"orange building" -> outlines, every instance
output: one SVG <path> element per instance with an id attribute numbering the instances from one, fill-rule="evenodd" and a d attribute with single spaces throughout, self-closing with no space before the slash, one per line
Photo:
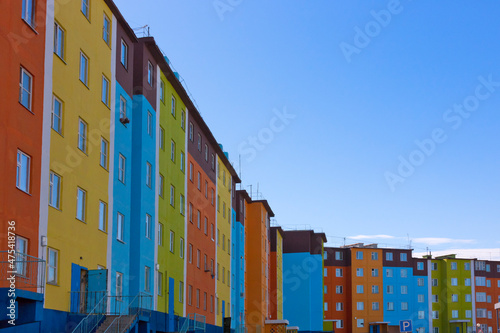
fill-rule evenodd
<path id="1" fill-rule="evenodd" d="M 350 324 L 351 310 L 351 271 L 349 266 L 350 260 L 350 253 L 349 249 L 339 248 L 324 248 L 324 255 L 324 320 L 325 323 L 324 328 L 331 331 L 333 323 L 335 323 L 335 332 L 351 332 Z"/>
<path id="2" fill-rule="evenodd" d="M 6 237 L 0 237 L 0 250 L 12 249 L 15 244 L 20 260 L 25 261 L 25 254 L 39 258 L 39 232 L 42 132 L 44 103 L 50 106 L 49 101 L 44 101 L 44 77 L 46 41 L 46 24 L 45 15 L 46 0 L 38 1 L 6 1 L 0 13 L 0 71 L 2 75 L 2 89 L 0 89 L 0 100 L 2 101 L 0 129 L 1 136 L 0 153 L 0 173 L 1 177 L 0 202 L 0 233 Z M 26 287 L 36 288 L 36 276 L 30 276 Z M 47 208 L 47 195 L 45 194 L 41 204 Z M 22 283 L 18 283 L 17 288 L 24 288 Z M 48 181 L 48 172 L 42 176 Z M 50 58 L 53 46 L 49 45 Z M 3 251 L 1 255 L 5 255 L 5 262 L 8 256 Z M 25 266 L 26 271 L 21 273 L 31 274 Z"/>
<path id="3" fill-rule="evenodd" d="M 246 321 L 249 333 L 258 332 L 263 331 L 265 320 L 268 319 L 269 311 L 269 273 L 268 269 L 269 265 L 269 252 L 270 247 L 269 238 L 269 229 L 270 217 L 274 217 L 274 214 L 266 200 L 252 200 L 247 205 L 247 220 L 245 224 L 246 239 L 245 250 L 247 258 L 245 279 L 247 284 L 245 305 L 246 303 Z"/>

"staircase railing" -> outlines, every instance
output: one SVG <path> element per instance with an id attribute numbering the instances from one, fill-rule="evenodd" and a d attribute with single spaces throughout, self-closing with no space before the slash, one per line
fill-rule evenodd
<path id="1" fill-rule="evenodd" d="M 84 319 L 77 325 L 73 331 L 73 333 L 85 333 L 92 332 L 99 324 L 106 314 L 107 305 L 107 301 L 108 297 L 105 293 L 100 300 Z"/>
<path id="2" fill-rule="evenodd" d="M 181 333 L 186 333 L 189 331 L 193 331 L 193 332 L 197 330 L 205 332 L 206 330 L 206 320 L 205 316 L 194 313 L 190 314 L 189 313 L 184 323 L 179 331 Z"/>
<path id="3" fill-rule="evenodd" d="M 152 300 L 152 296 L 140 293 L 133 298 L 125 309 L 120 313 L 118 317 L 114 319 L 112 323 L 107 327 L 104 333 L 121 333 L 127 331 L 134 322 L 138 316 L 143 315 L 150 316 L 151 312 Z"/>

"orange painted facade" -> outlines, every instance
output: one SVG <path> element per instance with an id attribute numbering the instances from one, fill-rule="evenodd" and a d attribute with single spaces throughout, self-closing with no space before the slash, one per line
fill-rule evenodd
<path id="1" fill-rule="evenodd" d="M 324 321 L 333 320 L 342 320 L 342 324 L 343 328 L 336 328 L 334 332 L 350 332 L 350 321 L 347 319 L 351 317 L 351 280 L 350 276 L 351 272 L 348 267 L 342 266 L 325 266 L 326 274 L 324 278 L 324 286 L 326 287 L 324 295 L 324 301 L 328 308 L 324 312 Z M 336 275 L 337 270 L 342 270 L 342 276 L 338 277 Z M 342 307 L 337 309 L 337 303 L 341 303 Z"/>
<path id="2" fill-rule="evenodd" d="M 246 281 L 247 285 L 246 294 L 247 327 L 249 333 L 257 332 L 264 327 L 264 322 L 268 317 L 269 311 L 268 307 L 269 293 L 269 274 L 268 270 L 269 260 L 269 217 L 274 215 L 265 200 L 253 201 L 247 204 L 247 220 L 245 224 L 246 238 L 246 251 L 247 255 L 246 268 Z"/>
<path id="3" fill-rule="evenodd" d="M 34 14 L 29 17 L 22 18 L 22 1 L 6 1 L 0 14 L 0 71 L 2 75 L 2 89 L 0 89 L 1 111 L 0 133 L 2 138 L 0 146 L 0 230 L 0 234 L 7 236 L 8 231 L 15 232 L 17 243 L 22 236 L 21 243 L 28 245 L 23 249 L 17 248 L 16 250 L 38 258 L 39 232 L 41 155 L 44 93 L 45 26 L 46 1 L 41 0 L 35 2 Z M 18 152 L 29 158 L 29 162 L 23 164 L 28 167 L 24 173 L 29 179 L 27 186 L 19 185 L 16 180 L 18 164 Z M 32 79 L 24 81 L 29 90 L 24 91 L 24 103 L 21 102 L 21 81 L 23 77 Z M 8 237 L 0 237 L 0 250 L 9 250 Z M 8 221 L 15 221 L 15 228 L 8 229 Z"/>
<path id="4" fill-rule="evenodd" d="M 187 302 L 186 307 L 186 314 L 195 313 L 206 316 L 206 323 L 211 324 L 215 324 L 216 302 L 216 296 L 215 286 L 216 282 L 215 271 L 216 260 L 215 245 L 215 198 L 212 198 L 212 193 L 215 193 L 215 185 L 210 179 L 189 152 L 188 157 L 188 169 L 193 164 L 193 174 L 192 181 L 188 176 L 187 185 L 187 212 L 188 216 L 187 229 L 187 244 L 186 291 Z M 198 172 L 200 175 L 200 189 L 198 189 Z M 207 233 L 205 233 L 205 216 L 207 219 Z M 205 180 L 208 184 L 207 192 L 205 192 Z M 198 225 L 198 211 L 200 215 Z"/>

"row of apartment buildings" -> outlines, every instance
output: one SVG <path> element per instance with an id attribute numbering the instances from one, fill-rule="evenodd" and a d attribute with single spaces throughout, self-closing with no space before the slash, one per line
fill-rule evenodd
<path id="1" fill-rule="evenodd" d="M 411 319 L 418 332 L 447 332 L 456 326 L 469 332 L 478 324 L 489 333 L 494 326 L 493 303 L 500 301 L 499 263 L 452 258 L 412 258 L 411 250 L 392 250 L 360 245 L 325 249 L 326 235 L 309 230 L 289 231 L 270 225 L 274 214 L 269 203 L 246 192 L 225 151 L 217 141 L 171 67 L 169 61 L 152 37 L 138 38 L 111 0 L 9 0 L 0 16 L 0 62 L 4 75 L 0 97 L 4 103 L 0 125 L 0 173 L 2 177 L 0 196 L 0 262 L 0 304 L 15 300 L 15 327 L 8 312 L 0 314 L 0 328 L 6 332 L 95 332 L 89 321 L 101 314 L 96 325 L 117 325 L 116 318 L 137 308 L 148 310 L 134 313 L 134 320 L 129 326 L 141 332 L 169 332 L 190 330 L 188 317 L 203 322 L 205 331 L 219 332 L 230 317 L 230 328 L 237 332 L 259 332 L 274 325 L 296 326 L 303 332 L 381 332 L 393 330 L 401 319 Z M 15 275 L 15 296 L 11 296 L 10 271 Z M 14 261 L 9 250 L 17 252 Z"/>

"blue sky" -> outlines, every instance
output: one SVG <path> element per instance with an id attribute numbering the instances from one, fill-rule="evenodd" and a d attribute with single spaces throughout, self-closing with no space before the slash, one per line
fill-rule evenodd
<path id="1" fill-rule="evenodd" d="M 464 256 L 500 258 L 500 114 L 500 8 L 496 1 L 325 1 L 279 1 L 213 0 L 197 1 L 145 0 L 141 1 L 117 0 L 117 5 L 133 29 L 148 24 L 150 32 L 187 84 L 204 118 L 238 170 L 240 155 L 243 186 L 260 190 L 275 212 L 277 222 L 287 228 L 305 225 L 326 233 L 332 246 L 356 242 L 376 242 L 388 246 L 405 246 L 410 238 L 416 252 L 457 252 Z"/>

